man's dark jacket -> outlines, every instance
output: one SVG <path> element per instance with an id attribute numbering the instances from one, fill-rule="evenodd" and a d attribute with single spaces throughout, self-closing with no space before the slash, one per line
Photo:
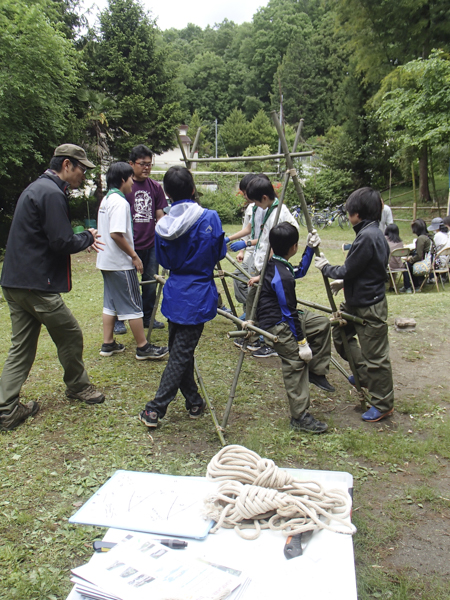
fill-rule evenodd
<path id="1" fill-rule="evenodd" d="M 384 235 L 379 228 L 378 221 L 369 221 L 365 220 L 357 224 L 354 228 L 356 237 L 349 251 L 343 266 L 336 266 L 326 265 L 322 271 L 326 277 L 344 280 L 344 293 L 346 303 L 351 306 L 369 306 L 379 303 L 385 296 L 385 285 L 387 277 L 386 271 L 390 253 L 389 246 Z"/>
<path id="2" fill-rule="evenodd" d="M 72 286 L 70 254 L 76 253 L 90 246 L 94 240 L 92 235 L 88 230 L 74 235 L 70 221 L 68 200 L 66 194 L 67 184 L 51 171 L 47 171 L 28 186 L 21 195 L 17 204 L 9 234 L 0 284 L 4 287 L 26 289 L 51 293 L 69 292 Z"/>

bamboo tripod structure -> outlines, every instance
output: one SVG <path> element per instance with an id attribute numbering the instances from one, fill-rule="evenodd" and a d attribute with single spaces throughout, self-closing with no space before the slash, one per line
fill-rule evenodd
<path id="1" fill-rule="evenodd" d="M 296 152 L 303 125 L 303 118 L 299 123 L 292 151 L 290 153 L 277 113 L 273 110 L 271 115 L 281 143 L 283 154 L 257 157 L 237 157 L 240 160 L 248 160 L 259 161 L 284 157 L 287 169 L 284 178 L 283 186 L 275 217 L 275 224 L 278 222 L 290 176 L 292 178 L 306 222 L 308 233 L 313 229 L 302 188 L 292 161 L 292 156 L 311 156 L 314 152 Z M 242 345 L 221 427 L 219 427 L 205 388 L 196 364 L 195 369 L 201 388 L 211 412 L 221 443 L 224 444 L 223 432 L 227 425 L 229 416 L 235 396 L 240 373 L 247 347 L 247 332 L 242 329 L 242 323 L 238 318 L 225 278 L 229 277 L 244 281 L 235 275 L 222 270 L 220 263 L 217 264 L 218 274 L 222 282 L 227 299 L 232 309 L 234 318 L 218 308 L 218 314 L 234 321 L 240 330 L 229 332 L 227 337 L 245 337 Z M 337 316 L 331 324 L 337 326 L 342 325 L 342 319 L 364 323 L 358 318 L 346 313 L 338 313 L 328 279 L 323 275 L 323 280 L 331 308 L 298 299 L 300 303 Z M 355 380 L 355 386 L 359 394 L 361 407 L 365 412 L 368 395 L 361 387 L 355 365 L 344 330 L 340 327 L 344 351 Z M 189 158 L 187 157 L 178 132 L 177 137 L 186 167 L 190 169 L 198 142 L 201 129 L 199 127 Z M 249 321 L 254 321 L 262 287 L 258 285 Z M 249 280 L 249 274 L 227 253 L 226 258 Z M 266 268 L 270 255 L 270 247 L 268 247 L 262 268 L 260 281 L 263 280 Z M 331 356 L 331 361 L 344 376 L 348 379 L 348 372 Z M 266 338 L 274 337 L 262 330 L 257 331 Z M 210 162 L 218 159 L 197 159 L 196 162 Z M 222 162 L 234 161 L 235 157 L 222 159 Z M 316 255 L 320 255 L 320 251 L 317 246 L 314 250 Z M 258 328 L 251 327 L 254 332 Z M 197 189 L 195 195 L 198 200 Z"/>

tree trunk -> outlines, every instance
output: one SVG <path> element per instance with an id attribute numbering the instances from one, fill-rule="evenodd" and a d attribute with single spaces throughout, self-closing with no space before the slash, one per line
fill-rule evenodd
<path id="1" fill-rule="evenodd" d="M 419 159 L 419 200 L 427 202 L 431 202 L 431 196 L 429 191 L 428 174 L 428 156 L 427 145 L 425 144 L 422 148 L 421 153 Z"/>

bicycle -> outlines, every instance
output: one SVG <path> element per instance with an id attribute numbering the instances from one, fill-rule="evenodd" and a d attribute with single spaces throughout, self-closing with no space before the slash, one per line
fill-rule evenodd
<path id="1" fill-rule="evenodd" d="M 295 205 L 291 210 L 292 216 L 304 227 L 306 227 L 306 223 L 304 214 L 301 205 Z M 315 206 L 308 206 L 307 208 L 312 223 L 315 227 L 317 224 L 317 217 L 319 213 L 315 210 Z"/>
<path id="2" fill-rule="evenodd" d="M 344 204 L 339 205 L 333 210 L 329 207 L 325 208 L 324 210 L 317 214 L 316 219 L 317 226 L 322 229 L 333 224 L 336 219 L 341 229 L 345 229 L 346 227 L 350 227 L 350 222 L 347 214 L 344 207 Z"/>

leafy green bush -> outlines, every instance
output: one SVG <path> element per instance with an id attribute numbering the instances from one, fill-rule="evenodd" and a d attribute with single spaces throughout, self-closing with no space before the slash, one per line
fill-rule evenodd
<path id="1" fill-rule="evenodd" d="M 354 183 L 351 171 L 322 167 L 315 175 L 313 174 L 307 178 L 304 184 L 304 193 L 308 204 L 316 203 L 317 207 L 334 206 L 340 204 L 345 201 L 352 191 L 354 191 Z"/>
<path id="2" fill-rule="evenodd" d="M 236 190 L 231 185 L 224 185 L 219 187 L 216 191 L 211 191 L 207 190 L 202 192 L 200 199 L 200 204 L 204 207 L 212 210 L 216 210 L 222 222 L 230 224 L 241 222 L 242 216 L 243 199 L 241 195 L 236 193 Z"/>

